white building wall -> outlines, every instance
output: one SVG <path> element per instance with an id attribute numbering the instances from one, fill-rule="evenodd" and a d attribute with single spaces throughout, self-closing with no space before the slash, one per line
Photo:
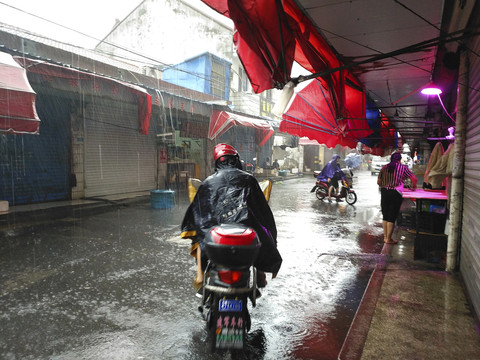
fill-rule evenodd
<path id="1" fill-rule="evenodd" d="M 250 94 L 232 91 L 230 99 L 232 103 L 233 110 L 241 112 L 252 115 L 259 115 L 260 107 L 260 96 L 255 94 Z"/>
<path id="2" fill-rule="evenodd" d="M 232 62 L 233 48 L 233 22 L 212 10 L 199 0 L 147 0 L 142 3 L 125 19 L 119 23 L 97 48 L 105 52 L 153 65 L 169 65 L 178 63 L 205 52 L 209 52 Z M 139 54 L 134 54 L 120 48 L 133 50 Z M 121 48 L 111 46 L 107 43 L 117 44 Z"/>
<path id="3" fill-rule="evenodd" d="M 154 72 L 154 67 L 162 68 L 166 66 L 179 63 L 203 53 L 209 52 L 232 63 L 231 70 L 231 87 L 230 100 L 233 109 L 251 115 L 260 115 L 261 105 L 260 96 L 253 93 L 251 86 L 247 79 L 247 88 L 240 90 L 239 83 L 239 73 L 246 77 L 243 67 L 235 51 L 232 41 L 234 26 L 231 20 L 219 14 L 199 0 L 145 0 L 124 19 L 120 21 L 96 48 L 102 51 L 122 58 L 138 61 L 145 69 L 145 73 L 161 78 L 161 74 Z M 273 90 L 274 98 L 277 98 L 281 91 Z M 123 49 L 131 49 L 131 52 Z"/>
<path id="4" fill-rule="evenodd" d="M 230 104 L 232 110 L 255 116 L 269 116 L 264 110 L 261 114 L 261 103 L 260 95 L 254 94 L 247 78 L 247 87 L 240 87 L 239 73 L 246 77 L 243 67 L 234 49 L 233 40 L 234 25 L 231 20 L 217 13 L 199 0 L 145 0 L 124 19 L 118 23 L 97 49 L 121 58 L 138 61 L 144 68 L 146 73 L 153 75 L 152 69 L 156 67 L 161 69 L 167 66 L 180 63 L 188 59 L 207 52 L 211 53 L 232 63 L 231 70 Z M 132 49 L 133 53 L 125 50 Z M 277 89 L 275 93 L 281 93 Z"/>

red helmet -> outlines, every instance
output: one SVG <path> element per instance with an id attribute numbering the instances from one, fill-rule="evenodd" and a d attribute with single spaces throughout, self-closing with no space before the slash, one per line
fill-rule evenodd
<path id="1" fill-rule="evenodd" d="M 213 155 L 215 163 L 219 157 L 226 155 L 239 156 L 237 150 L 236 152 L 235 148 L 230 145 L 222 143 L 221 144 L 217 144 L 214 148 Z"/>

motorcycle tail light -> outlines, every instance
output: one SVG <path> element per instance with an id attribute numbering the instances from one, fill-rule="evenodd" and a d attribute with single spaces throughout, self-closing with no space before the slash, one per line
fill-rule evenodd
<path id="1" fill-rule="evenodd" d="M 241 280 L 242 276 L 242 272 L 241 271 L 223 270 L 225 271 L 220 271 L 218 272 L 220 280 L 225 283 L 229 284 L 233 284 L 236 283 Z"/>

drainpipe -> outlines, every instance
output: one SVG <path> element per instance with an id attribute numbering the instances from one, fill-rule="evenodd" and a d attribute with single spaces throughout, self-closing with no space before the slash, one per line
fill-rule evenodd
<path id="1" fill-rule="evenodd" d="M 459 246 L 461 241 L 462 223 L 464 176 L 464 161 L 465 149 L 466 127 L 468 107 L 468 102 L 469 64 L 467 52 L 462 50 L 460 54 L 460 61 L 458 83 L 458 95 L 456 120 L 455 141 L 450 199 L 450 209 L 447 250 L 446 263 L 446 271 L 452 272 L 457 269 L 459 257 Z"/>

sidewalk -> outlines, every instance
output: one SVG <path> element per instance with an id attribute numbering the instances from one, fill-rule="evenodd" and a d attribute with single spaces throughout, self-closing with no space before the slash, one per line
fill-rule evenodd
<path id="1" fill-rule="evenodd" d="M 52 221 L 63 218 L 74 217 L 80 217 L 84 215 L 89 215 L 96 214 L 107 211 L 120 206 L 128 206 L 128 204 L 138 202 L 148 202 L 150 198 L 150 191 L 106 196 L 99 198 L 94 198 L 79 200 L 73 200 L 57 201 L 33 204 L 12 206 L 5 212 L 0 212 L 0 229 L 15 226 L 20 224 L 33 223 L 44 221 Z"/>
<path id="2" fill-rule="evenodd" d="M 128 206 L 128 204 L 138 202 L 146 202 L 150 201 L 150 191 L 138 192 L 114 195 L 109 195 L 96 198 L 77 200 L 56 201 L 32 204 L 12 206 L 5 212 L 0 212 L 0 229 L 9 227 L 24 223 L 33 223 L 41 221 L 53 221 L 57 219 L 71 217 L 78 217 L 86 214 L 91 215 L 110 210 L 119 206 Z M 304 176 L 304 174 L 290 174 L 286 176 L 281 176 L 265 175 L 260 174 L 256 176 L 258 181 L 266 179 L 276 182 L 297 179 Z M 177 189 L 176 193 L 187 196 L 187 189 Z"/>
<path id="3" fill-rule="evenodd" d="M 394 237 L 400 241 L 397 245 L 386 244 L 382 251 L 386 261 L 378 265 L 372 276 L 338 359 L 420 359 L 424 360 L 435 359 L 469 360 L 480 359 L 480 342 L 479 329 L 468 303 L 458 274 L 451 274 L 444 271 L 444 263 L 440 262 L 435 264 L 413 259 L 414 241 L 415 233 L 398 226 Z"/>

